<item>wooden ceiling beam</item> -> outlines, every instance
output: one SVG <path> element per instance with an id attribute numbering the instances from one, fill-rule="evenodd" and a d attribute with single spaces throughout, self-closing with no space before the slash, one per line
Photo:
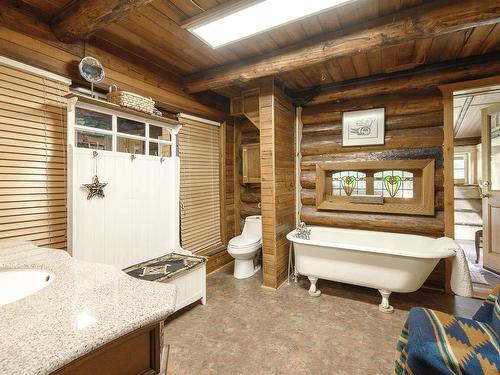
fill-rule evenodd
<path id="1" fill-rule="evenodd" d="M 56 16 L 51 21 L 51 28 L 58 39 L 66 43 L 72 43 L 89 38 L 93 33 L 109 24 L 117 21 L 124 17 L 133 11 L 151 2 L 151 0 L 78 0 L 72 2 Z"/>
<path id="2" fill-rule="evenodd" d="M 500 22 L 500 6 L 497 0 L 465 0 L 461 1 L 449 0 L 440 0 L 361 24 L 357 26 L 334 32 L 277 50 L 272 53 L 256 58 L 208 70 L 186 77 L 184 85 L 186 91 L 190 93 L 219 88 L 243 81 L 248 81 L 262 77 L 274 75 L 302 68 L 324 62 L 334 58 L 349 56 L 420 39 L 434 37 L 487 24 L 492 24 Z"/>
<path id="3" fill-rule="evenodd" d="M 489 54 L 423 66 L 411 70 L 373 76 L 320 86 L 313 89 L 293 93 L 292 97 L 297 104 L 309 106 L 342 100 L 346 98 L 353 99 L 368 96 L 391 94 L 399 92 L 410 91 L 427 90 L 448 83 L 482 78 L 500 74 L 500 52 L 496 52 Z"/>

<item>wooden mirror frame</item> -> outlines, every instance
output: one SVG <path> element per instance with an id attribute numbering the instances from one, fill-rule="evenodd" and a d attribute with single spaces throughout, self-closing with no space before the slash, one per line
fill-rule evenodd
<path id="1" fill-rule="evenodd" d="M 382 161 L 350 162 L 325 162 L 316 164 L 316 206 L 318 210 L 332 210 L 385 213 L 417 215 L 434 215 L 434 181 L 435 163 L 433 159 L 424 159 L 422 160 L 404 160 Z M 349 197 L 331 195 L 331 189 L 327 183 L 327 176 L 331 173 L 346 171 L 354 171 L 365 172 L 370 171 L 377 172 L 386 170 L 400 170 L 414 172 L 414 192 L 416 192 L 416 196 L 410 199 L 398 198 L 384 198 L 384 204 L 362 203 L 353 203 L 349 201 Z"/>

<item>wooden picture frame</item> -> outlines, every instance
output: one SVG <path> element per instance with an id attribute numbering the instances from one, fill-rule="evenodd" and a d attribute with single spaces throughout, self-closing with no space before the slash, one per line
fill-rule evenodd
<path id="1" fill-rule="evenodd" d="M 434 159 L 424 159 L 422 160 L 403 160 L 381 161 L 351 162 L 325 162 L 316 164 L 316 209 L 321 210 L 330 210 L 387 213 L 391 214 L 424 215 L 434 215 L 435 209 L 434 205 L 435 197 L 434 179 L 435 163 Z M 332 173 L 347 171 L 357 171 L 367 173 L 367 180 L 372 179 L 367 185 L 367 194 L 373 194 L 369 186 L 373 186 L 373 174 L 385 170 L 396 170 L 409 171 L 414 174 L 413 187 L 414 194 L 413 198 L 393 198 L 385 197 L 383 204 L 370 203 L 362 204 L 351 202 L 349 196 L 332 195 Z"/>
<path id="2" fill-rule="evenodd" d="M 382 145 L 385 143 L 385 108 L 376 108 L 371 109 L 343 112 L 342 115 L 342 146 L 345 147 L 359 146 Z"/>

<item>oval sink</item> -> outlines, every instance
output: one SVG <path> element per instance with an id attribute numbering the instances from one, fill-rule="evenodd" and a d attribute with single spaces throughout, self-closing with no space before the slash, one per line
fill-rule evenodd
<path id="1" fill-rule="evenodd" d="M 11 303 L 35 293 L 46 287 L 54 280 L 55 276 L 53 273 L 47 271 L 34 269 L 0 269 L 0 306 L 1 306 Z"/>

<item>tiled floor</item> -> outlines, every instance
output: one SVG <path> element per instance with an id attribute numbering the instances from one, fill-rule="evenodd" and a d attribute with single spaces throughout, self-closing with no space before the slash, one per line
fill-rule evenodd
<path id="1" fill-rule="evenodd" d="M 320 280 L 317 286 L 324 292 L 318 299 L 307 295 L 308 281 L 303 277 L 298 284 L 284 285 L 276 291 L 262 288 L 260 273 L 247 280 L 237 280 L 232 277 L 232 264 L 210 275 L 207 280 L 208 302 L 206 306 L 199 304 L 175 316 L 166 326 L 165 335 L 166 343 L 170 344 L 169 374 L 181 375 L 214 374 L 351 374 L 391 374 L 393 370 L 394 346 L 408 311 L 413 306 L 424 306 L 468 317 L 474 313 L 482 301 L 448 295 L 428 290 L 407 294 L 394 294 L 391 298 L 391 303 L 395 308 L 395 314 L 384 314 L 378 311 L 379 291 Z"/>

